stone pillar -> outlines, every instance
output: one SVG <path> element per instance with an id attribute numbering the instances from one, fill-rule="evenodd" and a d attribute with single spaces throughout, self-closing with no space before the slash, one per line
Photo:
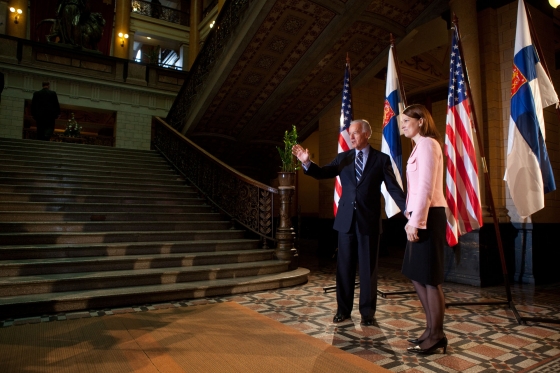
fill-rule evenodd
<path id="1" fill-rule="evenodd" d="M 129 35 L 128 42 L 128 59 L 134 61 L 136 56 L 134 49 L 134 43 L 135 31 L 129 31 L 128 34 Z"/>
<path id="2" fill-rule="evenodd" d="M 27 0 L 10 0 L 8 4 L 6 18 L 6 31 L 7 35 L 25 39 L 27 38 L 27 25 L 29 13 L 27 5 Z M 22 13 L 20 14 L 16 12 L 10 12 L 11 6 L 15 9 L 21 9 Z"/>
<path id="3" fill-rule="evenodd" d="M 116 0 L 115 26 L 113 32 L 113 55 L 118 58 L 129 59 L 129 45 L 133 44 L 133 40 L 130 36 L 130 24 L 131 1 L 127 0 Z M 123 37 L 119 37 L 119 33 L 123 33 Z M 128 39 L 124 37 L 125 34 L 129 35 Z"/>
<path id="4" fill-rule="evenodd" d="M 190 17 L 190 21 L 189 60 L 189 71 L 197 56 L 199 51 L 200 37 L 199 26 L 201 21 L 203 8 L 203 0 L 191 0 Z"/>
<path id="5" fill-rule="evenodd" d="M 181 44 L 180 48 L 179 49 L 180 60 L 182 61 L 182 70 L 187 71 L 189 67 L 189 52 L 188 45 L 186 44 Z"/>
<path id="6" fill-rule="evenodd" d="M 280 219 L 279 226 L 276 233 L 276 238 L 278 243 L 275 251 L 276 257 L 280 260 L 290 261 L 289 269 L 292 270 L 298 268 L 299 264 L 299 259 L 297 251 L 293 245 L 295 233 L 291 224 L 291 216 L 290 212 L 291 200 L 295 190 L 295 186 L 280 186 L 279 188 L 280 202 Z"/>

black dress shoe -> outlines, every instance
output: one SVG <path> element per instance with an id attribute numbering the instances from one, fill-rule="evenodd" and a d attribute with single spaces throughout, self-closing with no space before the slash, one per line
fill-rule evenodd
<path id="1" fill-rule="evenodd" d="M 362 316 L 360 324 L 366 326 L 370 326 L 374 324 L 374 320 L 373 316 L 365 316 L 367 317 Z"/>
<path id="2" fill-rule="evenodd" d="M 446 337 L 445 336 L 429 348 L 423 349 L 418 345 L 419 346 L 411 347 L 407 348 L 407 351 L 412 353 L 425 354 L 430 354 L 440 348 L 443 348 L 443 352 L 445 355 L 448 342 L 448 341 Z"/>
<path id="3" fill-rule="evenodd" d="M 333 319 L 333 323 L 339 323 L 351 317 L 349 316 L 351 315 L 345 315 L 341 313 L 336 313 Z"/>
<path id="4" fill-rule="evenodd" d="M 408 342 L 412 344 L 418 345 L 422 343 L 425 340 L 421 340 L 417 338 L 413 339 L 407 339 Z"/>

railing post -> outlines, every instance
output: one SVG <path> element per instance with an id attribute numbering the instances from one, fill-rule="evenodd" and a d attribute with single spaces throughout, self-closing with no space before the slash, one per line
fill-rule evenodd
<path id="1" fill-rule="evenodd" d="M 295 186 L 280 186 L 278 187 L 280 199 L 280 219 L 279 226 L 276 233 L 277 245 L 275 253 L 278 259 L 290 261 L 289 269 L 293 270 L 299 267 L 299 259 L 297 251 L 294 245 L 294 238 L 295 234 L 291 222 L 291 216 L 290 209 L 292 196 L 295 190 Z"/>

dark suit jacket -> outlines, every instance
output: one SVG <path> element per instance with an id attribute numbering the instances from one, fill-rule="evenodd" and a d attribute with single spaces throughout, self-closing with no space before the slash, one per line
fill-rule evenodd
<path id="1" fill-rule="evenodd" d="M 340 154 L 328 165 L 320 167 L 312 162 L 304 173 L 318 179 L 334 178 L 339 175 L 342 187 L 342 195 L 339 201 L 338 209 L 333 228 L 338 231 L 346 233 L 350 232 L 354 211 L 360 233 L 368 235 L 380 234 L 381 194 L 381 184 L 385 181 L 386 188 L 401 210 L 406 211 L 406 198 L 394 175 L 389 156 L 370 147 L 368 158 L 364 168 L 363 176 L 358 184 L 356 183 L 355 168 L 355 148 Z"/>
<path id="2" fill-rule="evenodd" d="M 60 114 L 60 108 L 56 92 L 43 88 L 42 90 L 34 92 L 32 100 L 31 109 L 31 113 L 35 120 L 41 120 L 45 121 L 52 120 L 56 119 Z"/>

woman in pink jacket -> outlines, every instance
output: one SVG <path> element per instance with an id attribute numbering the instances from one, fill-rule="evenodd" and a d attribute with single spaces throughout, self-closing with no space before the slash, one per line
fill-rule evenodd
<path id="1" fill-rule="evenodd" d="M 402 273 L 411 279 L 426 314 L 427 327 L 417 339 L 408 339 L 416 346 L 408 348 L 409 352 L 427 354 L 442 348 L 445 353 L 448 342 L 443 330 L 445 303 L 442 288 L 444 277 L 444 253 L 446 222 L 445 208 L 447 204 L 443 193 L 443 159 L 440 136 L 429 112 L 424 106 L 415 104 L 407 107 L 402 114 L 401 125 L 405 136 L 412 139 L 416 144 L 408 160 L 406 171 L 407 179 L 407 203 L 406 214 L 409 219 L 405 228 L 408 241 L 403 262 Z"/>

